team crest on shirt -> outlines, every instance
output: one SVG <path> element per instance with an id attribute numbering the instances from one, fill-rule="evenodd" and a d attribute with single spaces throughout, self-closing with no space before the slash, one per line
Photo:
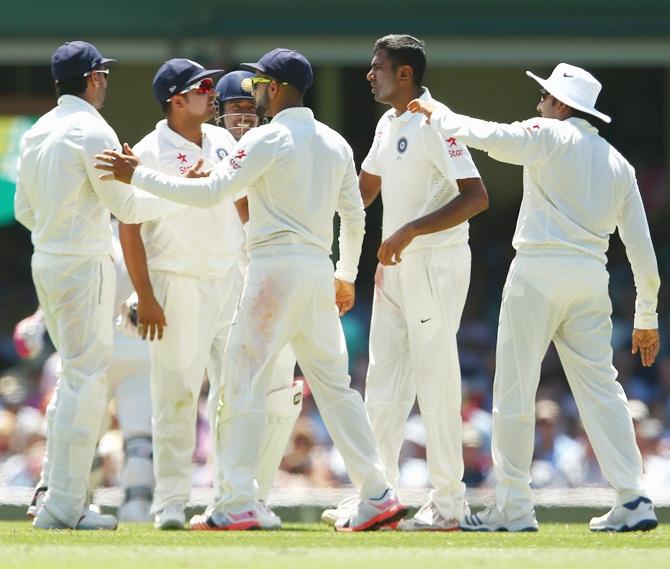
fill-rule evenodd
<path id="1" fill-rule="evenodd" d="M 220 160 L 224 160 L 222 159 L 229 155 L 228 154 L 227 150 L 223 148 L 220 148 L 216 149 L 216 155 L 219 159 Z"/>
<path id="2" fill-rule="evenodd" d="M 408 144 L 407 138 L 406 137 L 402 137 L 398 140 L 397 147 L 397 151 L 401 154 L 405 152 L 407 148 Z"/>

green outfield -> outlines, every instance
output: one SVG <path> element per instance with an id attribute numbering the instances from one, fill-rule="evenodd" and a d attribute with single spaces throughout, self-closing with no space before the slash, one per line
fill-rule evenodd
<path id="1" fill-rule="evenodd" d="M 114 532 L 34 531 L 27 522 L 1 522 L 0 527 L 0 567 L 28 569 L 107 569 L 149 568 L 154 569 L 243 567 L 247 569 L 319 568 L 342 567 L 357 569 L 414 567 L 418 568 L 525 569 L 550 567 L 628 569 L 639 567 L 658 569 L 670 567 L 670 526 L 662 526 L 653 532 L 629 534 L 593 534 L 582 524 L 543 524 L 538 534 L 413 533 L 385 532 L 354 534 L 338 534 L 322 525 L 310 524 L 288 524 L 284 530 L 276 532 L 157 532 L 149 526 L 125 526 Z"/>

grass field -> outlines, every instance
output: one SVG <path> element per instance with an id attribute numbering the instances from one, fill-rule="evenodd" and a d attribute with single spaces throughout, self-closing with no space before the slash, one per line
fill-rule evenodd
<path id="1" fill-rule="evenodd" d="M 596 534 L 589 532 L 585 524 L 542 524 L 538 534 L 411 533 L 387 532 L 339 534 L 322 525 L 302 524 L 287 524 L 284 530 L 276 532 L 157 532 L 150 526 L 125 525 L 115 532 L 34 531 L 27 522 L 0 522 L 0 568 L 30 569 L 129 569 L 134 568 L 167 569 L 243 567 L 247 569 L 319 568 L 344 567 L 355 569 L 388 568 L 509 569 L 523 569 L 557 567 L 623 569 L 639 568 L 654 569 L 670 568 L 670 527 L 663 525 L 653 532 L 629 534 Z"/>

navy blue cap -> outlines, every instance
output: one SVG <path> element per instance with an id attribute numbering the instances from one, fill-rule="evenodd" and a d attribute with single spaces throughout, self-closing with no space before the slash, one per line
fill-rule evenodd
<path id="1" fill-rule="evenodd" d="M 115 62 L 117 60 L 104 58 L 96 47 L 89 43 L 81 41 L 72 41 L 64 44 L 57 48 L 52 55 L 51 60 L 51 70 L 54 80 L 59 81 L 69 80 L 83 77 L 97 67 Z"/>
<path id="2" fill-rule="evenodd" d="M 313 73 L 311 65 L 305 56 L 294 50 L 282 48 L 276 48 L 265 54 L 255 63 L 240 64 L 240 68 L 262 73 L 269 76 L 279 81 L 288 83 L 303 92 L 310 88 L 313 83 Z"/>
<path id="3" fill-rule="evenodd" d="M 220 79 L 216 86 L 216 90 L 218 98 L 221 103 L 234 99 L 248 99 L 253 100 L 253 90 L 251 82 L 251 77 L 255 76 L 253 72 L 242 70 L 229 72 Z"/>
<path id="4" fill-rule="evenodd" d="M 220 69 L 214 70 L 206 69 L 198 63 L 188 59 L 179 58 L 175 58 L 167 61 L 159 68 L 154 77 L 153 82 L 153 89 L 155 98 L 161 103 L 166 102 L 181 91 L 205 78 L 211 78 L 215 80 L 226 71 Z"/>

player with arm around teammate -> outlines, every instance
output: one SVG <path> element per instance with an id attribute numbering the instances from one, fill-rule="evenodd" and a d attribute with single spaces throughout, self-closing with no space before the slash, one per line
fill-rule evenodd
<path id="1" fill-rule="evenodd" d="M 640 353 L 643 366 L 652 366 L 660 348 L 656 307 L 660 281 L 656 259 L 634 169 L 622 155 L 597 133 L 593 118 L 609 123 L 611 118 L 594 107 L 602 86 L 587 70 L 561 62 L 547 80 L 527 72 L 541 87 L 538 118 L 507 124 L 489 122 L 453 113 L 450 109 L 417 100 L 410 102 L 409 110 L 423 113 L 440 136 L 486 151 L 494 159 L 524 166 L 523 195 L 513 245 L 517 251 L 504 286 L 498 331 L 493 399 L 492 453 L 496 478 L 496 505 L 464 519 L 462 529 L 478 531 L 537 531 L 537 525 L 528 480 L 533 451 L 535 397 L 542 360 L 551 341 L 556 347 L 587 434 L 606 478 L 617 492 L 616 504 L 607 514 L 590 520 L 591 531 L 653 530 L 658 524 L 653 505 L 642 484 L 642 463 L 625 394 L 612 364 L 611 332 L 612 328 L 606 256 L 610 235 L 618 229 L 631 265 L 637 292 L 631 351 Z"/>
<path id="2" fill-rule="evenodd" d="M 271 122 L 246 133 L 225 165 L 215 169 L 208 178 L 185 180 L 164 176 L 110 150 L 98 156 L 98 168 L 112 173 L 104 176 L 129 182 L 131 178 L 150 191 L 190 205 L 209 207 L 247 187 L 250 211 L 249 249 L 250 263 L 245 286 L 226 349 L 224 361 L 224 395 L 217 425 L 219 466 L 226 477 L 216 508 L 190 522 L 197 529 L 241 530 L 259 527 L 253 481 L 262 439 L 265 392 L 276 357 L 287 342 L 293 348 L 333 440 L 343 456 L 349 475 L 363 498 L 355 514 L 338 522 L 337 529 L 348 531 L 372 530 L 398 519 L 407 512 L 386 480 L 361 398 L 349 385 L 346 346 L 334 302 L 342 314 L 354 305 L 354 284 L 364 229 L 364 213 L 357 187 L 352 151 L 341 136 L 313 118 L 312 112 L 303 106 L 303 95 L 313 82 L 311 64 L 298 52 L 277 48 L 246 67 L 255 70 L 255 99 L 261 115 L 274 117 Z M 341 217 L 340 256 L 335 274 L 335 292 L 330 254 L 332 238 L 332 218 L 336 209 Z"/>

